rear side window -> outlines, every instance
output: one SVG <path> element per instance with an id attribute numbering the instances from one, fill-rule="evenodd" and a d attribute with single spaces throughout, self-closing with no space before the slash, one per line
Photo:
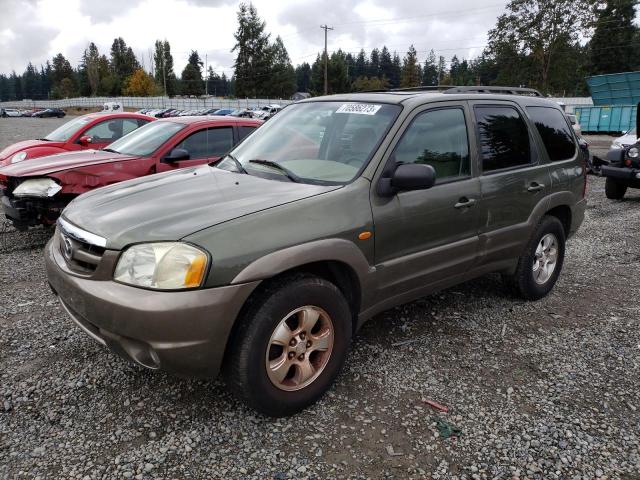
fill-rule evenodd
<path id="1" fill-rule="evenodd" d="M 233 145 L 233 134 L 232 127 L 222 127 L 218 128 L 211 128 L 199 131 L 191 135 L 181 142 L 176 148 L 184 149 L 188 151 L 191 159 L 200 159 L 214 157 L 220 157 L 231 149 Z"/>
<path id="2" fill-rule="evenodd" d="M 516 109 L 512 107 L 502 106 L 478 106 L 474 108 L 477 125 L 482 157 L 483 172 L 487 172 L 530 164 L 531 158 L 530 145 L 528 131 L 526 124 Z"/>
<path id="3" fill-rule="evenodd" d="M 553 108 L 545 107 L 527 107 L 527 111 L 536 126 L 536 128 L 541 137 L 549 157 L 551 161 L 558 161 L 570 159 L 575 155 L 576 147 L 573 134 L 562 112 Z"/>
<path id="4" fill-rule="evenodd" d="M 431 165 L 435 169 L 437 181 L 448 180 L 458 177 L 465 177 L 470 175 L 470 161 L 466 123 L 463 110 L 459 108 L 447 108 L 422 113 L 418 115 L 404 133 L 394 152 L 394 158 L 397 163 L 419 163 Z"/>

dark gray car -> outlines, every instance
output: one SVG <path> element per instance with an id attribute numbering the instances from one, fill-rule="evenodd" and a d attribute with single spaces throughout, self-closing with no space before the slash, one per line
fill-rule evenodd
<path id="1" fill-rule="evenodd" d="M 490 272 L 500 272 L 516 294 L 533 301 L 550 292 L 562 269 L 566 239 L 580 227 L 585 211 L 585 164 L 571 127 L 559 106 L 527 91 L 491 95 L 461 88 L 442 93 L 413 91 L 339 95 L 306 100 L 287 107 L 214 166 L 202 166 L 125 182 L 84 194 L 67 206 L 45 251 L 49 282 L 72 319 L 89 335 L 122 356 L 148 368 L 209 377 L 222 371 L 229 386 L 251 406 L 267 415 L 290 415 L 317 400 L 331 385 L 344 362 L 352 336 L 367 319 L 384 310 Z"/>

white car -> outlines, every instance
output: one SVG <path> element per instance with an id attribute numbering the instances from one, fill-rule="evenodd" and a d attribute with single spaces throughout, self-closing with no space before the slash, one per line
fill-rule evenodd
<path id="1" fill-rule="evenodd" d="M 632 128 L 632 129 L 626 132 L 621 136 L 613 140 L 611 147 L 613 149 L 619 149 L 626 148 L 636 143 L 637 141 L 636 128 Z"/>
<path id="2" fill-rule="evenodd" d="M 567 116 L 569 120 L 576 135 L 580 137 L 582 135 L 581 126 L 578 122 L 576 116 L 573 114 L 567 114 Z"/>
<path id="3" fill-rule="evenodd" d="M 2 113 L 1 113 L 3 117 L 19 117 L 23 114 L 20 110 L 9 108 L 5 109 L 2 109 Z"/>
<path id="4" fill-rule="evenodd" d="M 273 105 L 268 105 L 263 107 L 259 110 L 253 113 L 253 118 L 264 120 L 266 121 L 278 112 L 284 107 L 276 104 L 271 104 Z"/>

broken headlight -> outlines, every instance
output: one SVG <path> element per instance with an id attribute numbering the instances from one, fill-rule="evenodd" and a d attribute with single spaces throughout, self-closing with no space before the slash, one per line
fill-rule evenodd
<path id="1" fill-rule="evenodd" d="M 130 247 L 121 255 L 116 267 L 113 280 L 135 286 L 163 290 L 171 290 L 195 288 L 201 286 L 206 272 L 208 261 L 208 256 L 198 248 L 182 242 L 159 242 L 134 245 Z"/>
<path id="2" fill-rule="evenodd" d="M 40 197 L 44 198 L 51 197 L 60 191 L 62 187 L 52 179 L 48 178 L 42 178 L 40 179 L 32 179 L 26 180 L 13 190 L 13 195 L 19 197 Z"/>

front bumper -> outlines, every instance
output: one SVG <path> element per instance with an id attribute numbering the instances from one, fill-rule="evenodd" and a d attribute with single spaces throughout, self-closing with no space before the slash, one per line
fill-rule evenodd
<path id="1" fill-rule="evenodd" d="M 52 225 L 59 216 L 68 202 L 67 200 L 55 200 L 47 198 L 35 198 L 27 197 L 21 198 L 2 195 L 0 201 L 5 217 L 18 226 L 23 226 Z"/>
<path id="2" fill-rule="evenodd" d="M 45 247 L 45 261 L 49 283 L 72 320 L 90 336 L 121 356 L 147 368 L 165 370 L 179 375 L 209 377 L 217 375 L 221 366 L 228 338 L 234 323 L 244 303 L 259 282 L 208 289 L 176 292 L 163 292 L 146 290 L 117 283 L 109 279 L 78 274 L 69 270 L 60 249 L 58 231 Z M 117 255 L 105 255 L 102 262 L 111 262 Z M 96 272 L 109 270 L 113 269 L 101 264 Z"/>
<path id="3" fill-rule="evenodd" d="M 601 169 L 601 173 L 603 177 L 612 178 L 619 182 L 632 188 L 640 188 L 640 169 L 629 167 L 623 167 L 603 166 Z"/>

